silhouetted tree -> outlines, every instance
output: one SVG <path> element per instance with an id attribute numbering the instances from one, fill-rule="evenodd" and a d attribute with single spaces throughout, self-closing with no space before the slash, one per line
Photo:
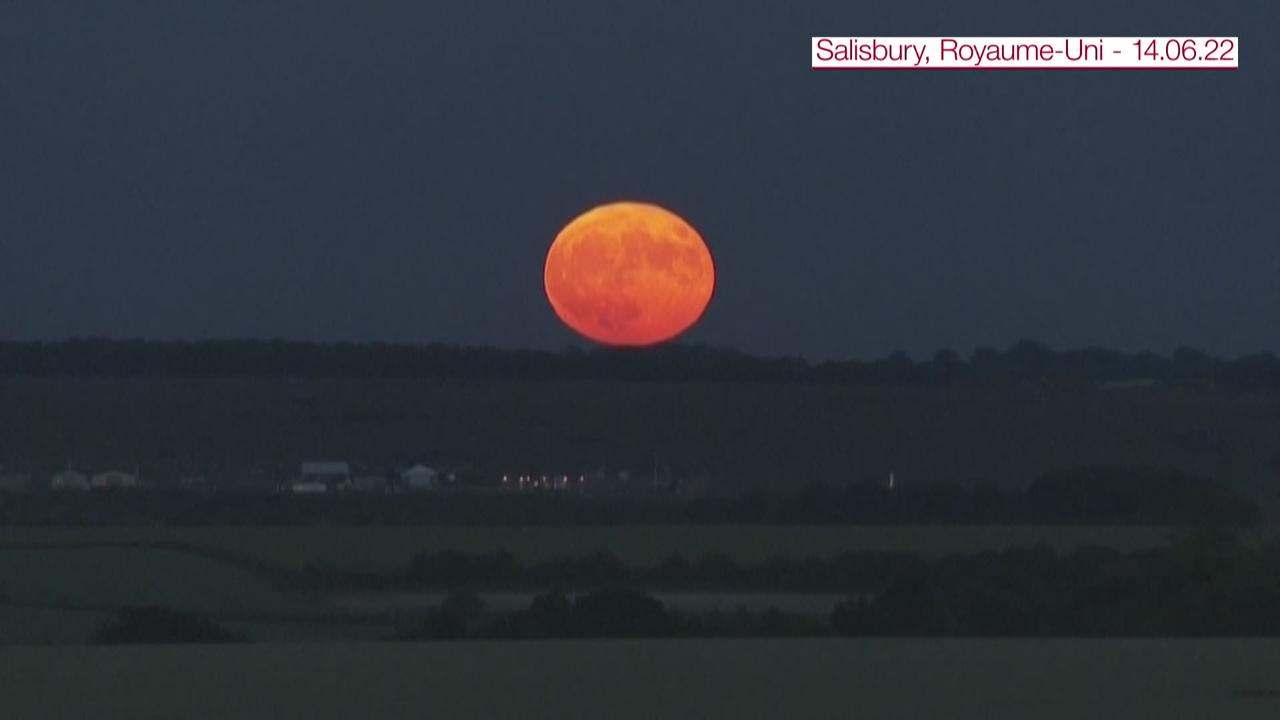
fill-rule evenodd
<path id="1" fill-rule="evenodd" d="M 239 642 L 245 640 L 242 635 L 229 631 L 214 621 L 202 616 L 161 607 L 129 607 L 119 611 L 116 616 L 100 625 L 93 641 L 100 644 L 124 644 L 139 643 L 150 644 L 173 643 L 216 643 Z"/>

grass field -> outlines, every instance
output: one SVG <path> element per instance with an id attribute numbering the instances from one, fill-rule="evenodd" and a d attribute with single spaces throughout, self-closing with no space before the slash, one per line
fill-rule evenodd
<path id="1" fill-rule="evenodd" d="M 588 642 L 282 645 L 95 648 L 0 648 L 0 716 L 55 718 L 109 717 L 146 718 L 385 718 L 430 717 L 505 718 L 810 718 L 859 717 L 896 718 L 1272 718 L 1280 716 L 1280 641 L 1265 640 L 888 640 L 604 641 Z"/>
<path id="2" fill-rule="evenodd" d="M 102 622 L 110 618 L 114 613 L 104 610 L 75 610 L 63 608 L 19 607 L 0 604 L 0 648 L 7 646 L 52 645 L 74 645 L 86 643 L 94 634 Z"/>
<path id="3" fill-rule="evenodd" d="M 89 641 L 98 625 L 122 606 L 157 605 L 218 617 L 254 640 L 268 642 L 373 640 L 390 634 L 386 623 L 322 623 L 318 614 L 349 609 L 340 602 L 323 601 L 282 584 L 274 568 L 299 569 L 311 564 L 353 571 L 393 572 L 405 569 L 416 552 L 447 550 L 474 553 L 508 550 L 525 563 L 609 551 L 631 565 L 653 564 L 676 552 L 692 558 L 722 552 L 746 563 L 774 556 L 815 557 L 856 551 L 903 550 L 931 556 L 999 549 L 1045 542 L 1063 551 L 1088 543 L 1129 550 L 1164 545 L 1180 533 L 1167 528 L 1135 527 L 832 526 L 697 526 L 545 527 L 405 527 L 5 528 L 0 534 L 0 645 L 74 644 Z M 823 599 L 820 615 L 833 603 Z"/>
<path id="4" fill-rule="evenodd" d="M 184 611 L 227 617 L 262 618 L 301 618 L 309 609 L 303 598 L 274 587 L 270 579 L 249 571 L 193 553 L 149 547 L 90 546 L 0 548 L 0 641 L 0 645 L 79 644 L 90 640 L 101 623 L 125 606 L 160 605 Z M 294 621 L 273 625 L 264 621 L 244 626 L 253 639 L 282 640 L 344 637 L 329 626 L 312 629 L 302 622 Z M 356 633 L 347 637 L 372 637 Z"/>
<path id="5" fill-rule="evenodd" d="M 862 551 L 908 551 L 930 556 L 995 550 L 1044 542 L 1062 551 L 1091 543 L 1129 551 L 1166 544 L 1180 531 L 1157 527 L 1006 526 L 750 526 L 735 525 L 645 526 L 527 527 L 307 527 L 93 528 L 6 528 L 0 531 L 0 550 L 55 546 L 177 542 L 231 553 L 281 567 L 300 568 L 310 564 L 332 566 L 339 569 L 387 572 L 404 569 L 416 553 L 452 550 L 470 554 L 508 550 L 520 561 L 531 562 L 608 551 L 630 565 L 654 564 L 677 552 L 693 559 L 709 553 L 724 553 L 740 561 L 758 561 L 772 556 L 819 557 Z"/>
<path id="6" fill-rule="evenodd" d="M 164 549 L 119 547 L 46 547 L 42 548 L 0 548 L 0 590 L 11 604 L 27 606 L 119 607 L 133 605 L 159 605 L 201 613 L 234 614 L 290 613 L 298 608 L 288 597 L 274 588 L 268 580 L 253 573 L 190 553 Z"/>

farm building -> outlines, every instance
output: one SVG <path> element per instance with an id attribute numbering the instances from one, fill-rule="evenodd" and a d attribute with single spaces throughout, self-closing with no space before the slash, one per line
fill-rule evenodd
<path id="1" fill-rule="evenodd" d="M 137 475 L 122 471 L 110 470 L 93 475 L 89 482 L 89 487 L 93 489 L 126 489 L 139 487 L 139 479 Z"/>
<path id="2" fill-rule="evenodd" d="M 439 471 L 423 465 L 417 464 L 403 471 L 400 476 L 401 486 L 405 489 L 411 491 L 425 491 L 434 489 L 439 486 L 440 476 Z"/>
<path id="3" fill-rule="evenodd" d="M 68 469 L 55 474 L 52 478 L 50 484 L 50 488 L 54 491 L 86 491 L 90 489 L 90 482 L 88 477 L 81 473 Z"/>

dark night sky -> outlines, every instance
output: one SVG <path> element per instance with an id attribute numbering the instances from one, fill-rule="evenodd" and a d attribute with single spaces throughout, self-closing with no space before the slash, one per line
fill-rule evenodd
<path id="1" fill-rule="evenodd" d="M 689 339 L 769 354 L 867 357 L 902 348 L 918 356 L 1034 337 L 1061 348 L 1088 345 L 1167 351 L 1183 343 L 1229 355 L 1280 348 L 1280 61 L 1280 2 L 1140 2 L 931 2 L 622 3 L 356 2 L 69 3 L 23 0 L 0 5 L 0 337 L 258 337 L 453 342 L 556 348 L 577 340 L 555 320 L 541 293 L 544 254 L 558 227 L 591 205 L 624 197 L 662 202 L 702 230 L 717 257 L 720 283 L 712 307 Z M 1240 72 L 812 72 L 808 38 L 813 35 L 1240 35 Z"/>

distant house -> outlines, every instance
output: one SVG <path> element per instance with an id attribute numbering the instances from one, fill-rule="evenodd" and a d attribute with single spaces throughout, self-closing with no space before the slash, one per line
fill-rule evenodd
<path id="1" fill-rule="evenodd" d="M 51 480 L 50 485 L 51 490 L 56 491 L 74 491 L 81 492 L 90 490 L 90 481 L 88 477 L 81 473 L 69 469 L 60 472 L 54 475 Z"/>
<path id="2" fill-rule="evenodd" d="M 305 462 L 301 464 L 299 477 L 291 485 L 291 491 L 298 494 L 309 494 L 329 492 L 348 488 L 351 484 L 351 474 L 350 465 L 345 462 L 326 462 Z"/>
<path id="3" fill-rule="evenodd" d="M 401 487 L 406 490 L 418 492 L 432 490 L 439 486 L 440 478 L 440 472 L 432 468 L 419 464 L 402 471 L 400 478 Z"/>
<path id="4" fill-rule="evenodd" d="M 139 479 L 137 475 L 122 471 L 112 470 L 99 473 L 93 475 L 89 482 L 89 487 L 96 490 L 109 489 L 129 489 L 138 487 Z"/>

